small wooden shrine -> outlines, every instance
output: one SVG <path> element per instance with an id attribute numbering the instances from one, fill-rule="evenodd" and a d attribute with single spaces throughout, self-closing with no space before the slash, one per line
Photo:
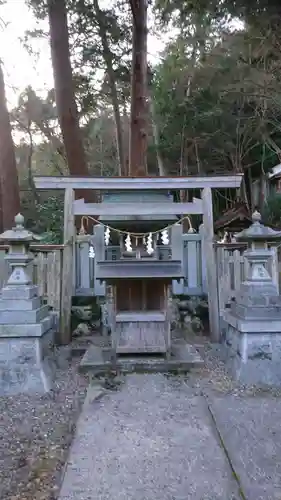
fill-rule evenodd
<path id="1" fill-rule="evenodd" d="M 241 174 L 230 176 L 198 177 L 145 177 L 141 178 L 125 177 L 96 178 L 54 177 L 35 177 L 36 189 L 65 189 L 65 213 L 62 297 L 63 312 L 70 308 L 72 295 L 95 295 L 101 297 L 111 334 L 111 358 L 120 359 L 125 355 L 133 356 L 137 354 L 148 355 L 161 354 L 167 361 L 173 353 L 170 333 L 172 294 L 171 286 L 173 280 L 177 281 L 186 278 L 184 267 L 183 220 L 195 214 L 202 216 L 204 228 L 202 245 L 204 249 L 211 335 L 213 339 L 219 339 L 218 301 L 212 206 L 212 188 L 239 188 L 242 178 Z M 83 254 L 83 269 L 80 269 L 80 280 L 88 281 L 88 287 L 78 289 L 75 255 L 75 216 L 90 217 L 96 221 L 93 235 L 85 236 L 90 245 L 87 254 Z M 75 200 L 74 190 L 93 189 L 99 194 L 100 203 L 87 203 L 82 199 Z M 96 347 L 92 347 L 92 366 L 107 366 L 104 352 Z M 179 202 L 179 192 L 187 189 L 201 191 L 201 198 L 193 198 L 193 202 Z M 64 332 L 69 331 L 71 322 L 66 319 L 63 325 Z"/>
<path id="2" fill-rule="evenodd" d="M 183 264 L 182 225 L 178 221 L 176 214 L 162 214 L 159 209 L 159 214 L 145 215 L 105 215 L 100 217 L 101 225 L 95 227 L 94 247 L 98 247 L 100 251 L 96 265 L 96 278 L 106 282 L 106 306 L 109 313 L 113 347 L 117 354 L 158 353 L 169 353 L 171 348 L 170 331 L 170 323 L 168 315 L 172 280 L 183 278 Z M 104 203 L 129 204 L 160 204 L 168 206 L 173 203 L 172 196 L 165 192 L 139 190 L 136 194 L 131 192 L 126 193 L 116 192 L 106 193 L 103 198 Z"/>

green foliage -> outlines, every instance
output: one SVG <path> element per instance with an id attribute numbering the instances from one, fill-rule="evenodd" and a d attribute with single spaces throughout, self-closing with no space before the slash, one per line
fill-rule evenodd
<path id="1" fill-rule="evenodd" d="M 279 95 L 279 72 L 281 68 L 279 58 L 277 67 L 276 52 L 272 51 L 272 46 L 265 44 L 261 45 L 258 33 L 249 31 L 225 33 L 220 41 L 214 41 L 212 34 L 207 36 L 204 43 L 204 58 L 199 50 L 197 40 L 194 41 L 194 52 L 190 52 L 190 42 L 181 35 L 166 49 L 162 63 L 156 68 L 154 78 L 154 92 L 155 106 L 161 126 L 160 130 L 162 154 L 171 164 L 182 164 L 184 173 L 193 174 L 241 170 L 247 173 L 250 168 L 254 177 L 260 174 L 261 166 L 265 172 L 277 162 L 281 144 L 280 123 L 281 111 Z"/>
<path id="2" fill-rule="evenodd" d="M 32 9 L 38 20 L 39 19 L 45 19 L 45 18 L 47 15 L 47 0 L 26 0 L 27 5 Z"/>
<path id="3" fill-rule="evenodd" d="M 50 196 L 45 202 L 38 205 L 37 208 L 37 214 L 38 220 L 37 225 L 37 230 L 42 238 L 42 242 L 47 244 L 48 243 L 58 244 L 62 243 L 63 239 L 63 198 L 58 196 Z"/>
<path id="4" fill-rule="evenodd" d="M 242 19 L 249 23 L 257 24 L 266 26 L 268 20 L 270 19 L 275 22 L 280 18 L 280 13 L 281 9 L 279 0 L 193 0 L 155 0 L 155 9 L 162 21 L 166 22 L 170 20 L 173 14 L 177 13 L 176 19 L 183 23 L 187 23 L 190 15 L 195 13 L 200 14 L 205 13 L 211 15 L 212 19 L 223 20 L 229 19 L 230 16 Z"/>
<path id="5" fill-rule="evenodd" d="M 156 172 L 156 152 L 162 156 L 167 174 L 204 174 L 243 171 L 246 179 L 246 190 L 250 190 L 251 181 L 281 161 L 281 114 L 280 81 L 281 77 L 280 30 L 274 30 L 274 19 L 281 19 L 281 8 L 278 1 L 210 0 L 153 0 L 152 5 L 154 19 L 161 27 L 161 32 L 173 30 L 172 42 L 167 43 L 160 60 L 153 68 L 152 93 L 160 142 L 155 146 L 151 127 L 149 131 L 149 172 Z M 99 16 L 93 0 L 66 0 L 74 82 L 90 174 L 95 175 L 117 175 L 116 133 L 112 110 L 112 99 L 105 54 L 100 31 L 101 23 L 107 38 L 122 119 L 122 126 L 126 144 L 128 135 L 128 112 L 130 101 L 130 67 L 132 36 L 129 2 L 112 1 L 109 6 L 100 1 Z M 62 142 L 58 131 L 53 91 L 44 99 L 40 99 L 29 90 L 22 96 L 13 122 L 22 133 L 26 118 L 31 118 L 33 134 L 43 137 L 41 144 L 34 146 L 32 172 L 49 175 L 65 172 Z M 49 222 L 47 205 L 40 213 L 43 231 L 59 239 L 59 222 Z M 46 0 L 29 0 L 37 19 L 46 18 Z M 247 23 L 236 31 L 229 28 L 234 16 Z M 22 184 L 26 183 L 26 168 L 19 173 Z M 222 196 L 218 195 L 216 209 L 220 214 Z M 45 35 L 39 24 L 35 36 Z M 22 154 L 21 166 L 27 155 Z M 224 193 L 228 199 L 234 194 Z M 26 147 L 30 140 L 25 137 Z"/>
<path id="6" fill-rule="evenodd" d="M 275 193 L 268 197 L 266 202 L 262 210 L 262 222 L 267 225 L 273 226 L 281 229 L 281 195 L 277 193 Z"/>

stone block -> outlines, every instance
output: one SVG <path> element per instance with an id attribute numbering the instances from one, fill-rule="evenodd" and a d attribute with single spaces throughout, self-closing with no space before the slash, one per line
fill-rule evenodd
<path id="1" fill-rule="evenodd" d="M 48 306 L 44 305 L 37 309 L 33 310 L 26 310 L 4 311 L 0 311 L 0 325 L 20 324 L 24 324 L 26 325 L 31 324 L 38 323 L 48 315 Z"/>
<path id="2" fill-rule="evenodd" d="M 229 371 L 235 379 L 246 385 L 264 385 L 281 386 L 281 365 L 280 361 L 281 349 L 281 329 L 276 333 L 261 333 L 257 331 L 250 333 L 244 333 L 230 325 L 228 325 L 223 346 L 224 346 L 224 360 Z"/>
<path id="3" fill-rule="evenodd" d="M 268 305 L 268 301 L 269 297 L 260 295 L 262 296 L 252 296 L 248 297 L 248 304 L 252 306 L 257 308 L 259 307 L 263 307 Z"/>
<path id="4" fill-rule="evenodd" d="M 111 348 L 102 348 L 97 346 L 91 345 L 86 352 L 80 364 L 79 371 L 94 376 L 108 373 L 111 371 L 119 371 L 123 373 L 143 373 L 162 372 L 166 373 L 171 372 L 179 373 L 180 372 L 184 373 L 203 366 L 204 362 L 199 353 L 192 345 L 185 344 L 173 345 L 170 357 L 162 356 L 132 356 L 128 357 L 116 356 L 114 352 Z"/>
<path id="5" fill-rule="evenodd" d="M 236 333 L 236 329 L 230 326 L 229 325 L 227 329 L 226 327 L 225 338 L 225 344 L 232 353 L 231 355 L 242 357 L 244 354 L 243 342 L 243 338 L 241 335 L 237 335 Z"/>
<path id="6" fill-rule="evenodd" d="M 254 282 L 249 281 L 242 283 L 239 292 L 239 296 L 240 294 L 247 297 L 262 296 L 278 296 L 277 286 L 273 283 L 269 281 L 270 282 L 265 282 L 261 284 Z"/>
<path id="7" fill-rule="evenodd" d="M 231 312 L 236 315 L 244 319 L 254 320 L 259 319 L 263 320 L 268 319 L 269 321 L 273 319 L 277 319 L 281 318 L 281 307 L 277 307 L 269 306 L 265 307 L 259 306 L 251 306 L 251 307 L 241 304 L 235 303 L 231 305 Z"/>
<path id="8" fill-rule="evenodd" d="M 249 295 L 244 293 L 244 294 L 239 292 L 236 296 L 235 299 L 235 303 L 247 307 L 251 308 L 252 307 L 264 309 L 267 307 L 280 307 L 281 309 L 281 296 L 259 295 Z"/>
<path id="9" fill-rule="evenodd" d="M 272 334 L 281 332 L 281 319 L 272 319 L 270 316 L 268 317 L 257 319 L 245 319 L 240 317 L 234 313 L 227 310 L 225 310 L 223 314 L 223 318 L 225 322 L 241 332 L 242 333 L 259 333 L 257 334 L 271 333 Z"/>
<path id="10" fill-rule="evenodd" d="M 38 286 L 33 285 L 25 286 L 8 285 L 2 289 L 1 296 L 1 298 L 6 299 L 31 299 L 39 296 Z"/>
<path id="11" fill-rule="evenodd" d="M 29 311 L 34 310 L 40 308 L 42 304 L 42 300 L 41 297 L 35 297 L 31 299 L 0 299 L 0 311 Z"/>
<path id="12" fill-rule="evenodd" d="M 246 348 L 247 360 L 252 359 L 250 360 L 261 359 L 272 359 L 272 344 L 271 340 L 270 335 L 243 334 L 246 339 Z"/>
<path id="13" fill-rule="evenodd" d="M 52 327 L 53 323 L 53 318 L 49 315 L 43 319 L 39 323 L 31 324 L 5 324 L 7 325 L 0 324 L 0 337 L 14 338 L 29 337 L 41 337 L 45 333 Z"/>
<path id="14" fill-rule="evenodd" d="M 43 335 L 39 340 L 37 346 L 38 344 L 39 354 L 39 358 L 42 359 L 50 357 L 50 354 L 54 353 L 55 337 L 55 333 L 56 333 L 55 329 L 51 328 L 45 333 Z"/>
<path id="15" fill-rule="evenodd" d="M 246 307 L 248 306 L 263 307 L 267 306 L 268 299 L 267 296 L 259 295 L 261 296 L 248 296 L 245 294 L 240 296 L 242 300 L 241 303 L 243 303 Z"/>
<path id="16" fill-rule="evenodd" d="M 268 298 L 268 305 L 271 306 L 276 306 L 281 309 L 281 296 L 279 295 L 277 296 L 273 296 Z M 280 316 L 281 318 L 281 315 Z"/>
<path id="17" fill-rule="evenodd" d="M 52 350 L 54 331 L 49 329 L 41 338 L 0 338 L 0 396 L 9 395 L 15 395 L 21 393 L 44 393 L 50 391 L 53 385 L 55 368 Z"/>

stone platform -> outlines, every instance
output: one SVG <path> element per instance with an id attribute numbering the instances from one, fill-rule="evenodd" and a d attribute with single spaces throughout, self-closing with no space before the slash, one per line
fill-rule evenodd
<path id="1" fill-rule="evenodd" d="M 123 373 L 150 373 L 167 372 L 182 373 L 187 372 L 203 365 L 203 360 L 197 350 L 191 345 L 184 343 L 172 346 L 171 354 L 169 358 L 162 355 L 141 355 L 115 356 L 111 348 L 107 348 L 94 345 L 91 345 L 86 352 L 80 364 L 79 372 L 90 374 L 96 376 L 105 374 L 111 371 L 117 371 Z"/>

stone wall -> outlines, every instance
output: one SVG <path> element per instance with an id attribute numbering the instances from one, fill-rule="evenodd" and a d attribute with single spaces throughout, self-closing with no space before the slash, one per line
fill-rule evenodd
<path id="1" fill-rule="evenodd" d="M 196 296 L 182 296 L 180 297 L 174 297 L 172 303 L 172 309 L 171 313 L 172 321 L 171 325 L 172 331 L 181 329 L 187 333 L 196 334 L 208 331 L 208 303 L 206 297 Z"/>
<path id="2" fill-rule="evenodd" d="M 182 329 L 187 333 L 202 333 L 208 331 L 208 304 L 206 296 L 173 296 L 171 303 L 171 309 L 170 313 L 171 321 L 171 330 L 177 330 Z M 81 300 L 81 305 L 78 300 L 72 307 L 72 317 L 73 335 L 76 336 L 88 335 L 99 329 L 100 323 L 110 330 L 108 309 L 108 305 L 105 299 L 98 304 L 96 304 L 95 298 L 88 298 L 87 302 Z"/>
<path id="3" fill-rule="evenodd" d="M 71 321 L 72 333 L 73 337 L 79 337 L 85 335 L 89 335 L 100 330 L 101 322 L 101 311 L 102 305 L 98 303 L 97 297 L 75 297 L 73 300 L 71 312 Z"/>

